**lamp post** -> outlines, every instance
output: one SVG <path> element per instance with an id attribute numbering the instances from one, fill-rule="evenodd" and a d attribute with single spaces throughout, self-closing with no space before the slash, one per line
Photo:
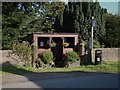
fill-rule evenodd
<path id="1" fill-rule="evenodd" d="M 93 31 L 96 24 L 96 18 L 95 20 L 94 16 L 92 16 L 92 23 L 91 32 L 91 36 L 89 40 L 89 44 L 90 54 L 90 62 L 92 62 L 93 58 Z"/>

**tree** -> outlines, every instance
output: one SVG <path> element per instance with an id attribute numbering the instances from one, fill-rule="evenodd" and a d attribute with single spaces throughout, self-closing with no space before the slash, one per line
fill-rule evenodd
<path id="1" fill-rule="evenodd" d="M 112 45 L 112 41 L 115 39 L 117 43 L 117 39 L 110 38 L 110 37 L 109 34 L 119 32 L 116 30 L 119 30 L 119 27 L 115 26 L 114 23 L 119 26 L 118 24 L 119 22 L 119 17 L 113 15 L 113 17 L 107 13 L 107 9 L 102 9 L 99 3 L 100 2 L 69 2 L 69 3 L 65 5 L 65 3 L 61 2 L 56 2 L 50 1 L 48 2 L 3 2 L 2 11 L 2 41 L 3 39 L 2 46 L 3 46 L 2 49 L 10 49 L 11 47 L 11 42 L 14 40 L 18 40 L 24 37 L 33 32 L 65 32 L 70 33 L 68 32 L 74 33 L 78 33 L 79 35 L 79 41 L 88 41 L 91 35 L 91 22 L 92 16 L 94 16 L 96 20 L 96 26 L 94 29 L 94 39 L 95 41 L 99 41 L 101 45 L 106 44 L 106 47 L 116 47 L 120 45 L 116 44 Z M 116 28 L 114 28 L 111 26 L 109 25 L 113 24 Z M 109 20 L 115 20 L 117 21 L 113 23 L 112 21 Z M 111 45 L 110 42 L 108 39 L 109 37 L 111 41 Z M 112 29 L 115 29 L 114 32 L 112 32 Z M 108 32 L 109 30 L 110 32 L 110 33 Z"/>
<path id="2" fill-rule="evenodd" d="M 106 9 L 102 9 L 99 3 L 100 2 L 95 2 L 95 3 L 91 1 L 92 2 L 69 2 L 68 5 L 65 6 L 65 9 L 63 15 L 63 25 L 62 23 L 63 28 L 63 32 L 75 32 L 79 34 L 79 39 L 80 41 L 84 41 L 88 43 L 89 39 L 91 36 L 91 31 L 92 21 L 92 17 L 93 15 L 96 20 L 96 27 L 94 29 L 94 37 L 95 41 L 99 41 L 101 45 L 104 44 L 103 41 L 106 40 L 102 37 L 105 36 L 105 15 L 107 12 L 107 10 Z"/>
<path id="3" fill-rule="evenodd" d="M 99 4 L 99 2 L 95 2 L 94 11 L 94 16 L 96 20 L 96 26 L 94 32 L 94 39 L 100 42 L 101 46 L 103 43 L 103 42 L 105 34 L 105 14 L 108 13 L 104 11 L 106 10 L 102 8 L 101 7 Z"/>
<path id="4" fill-rule="evenodd" d="M 54 28 L 54 26 L 55 18 L 58 16 L 56 15 L 62 14 L 62 12 L 64 8 L 64 3 L 60 2 L 15 2 L 17 3 L 11 2 L 4 2 L 2 8 L 2 35 L 3 39 L 2 49 L 11 49 L 11 44 L 12 40 L 18 40 L 33 32 L 53 32 Z"/>
<path id="5" fill-rule="evenodd" d="M 54 28 L 56 32 L 61 32 L 62 28 L 61 17 L 61 15 L 60 15 L 56 16 L 56 17 L 54 25 Z"/>
<path id="6" fill-rule="evenodd" d="M 79 14 L 80 16 L 79 7 L 80 9 L 79 5 L 76 5 L 75 10 L 75 17 L 74 24 L 75 32 L 79 33 L 80 36 L 80 23 L 79 20 L 80 22 L 79 18 L 80 20 Z"/>
<path id="7" fill-rule="evenodd" d="M 51 32 L 55 31 L 54 26 L 56 18 L 57 17 L 61 16 L 63 13 L 64 7 L 64 3 L 62 2 L 50 2 L 52 3 L 47 3 L 45 4 L 43 9 L 42 10 L 44 11 L 44 15 L 45 17 L 42 24 L 43 28 L 42 28 L 44 32 Z M 61 22 L 61 21 L 60 20 L 60 22 Z"/>
<path id="8" fill-rule="evenodd" d="M 108 14 L 105 25 L 106 31 L 106 35 L 105 39 L 106 37 L 104 44 L 105 42 L 105 47 L 120 47 L 120 39 L 119 41 L 120 37 L 119 35 L 120 33 L 120 25 L 119 27 L 120 21 L 120 16 L 116 15 Z"/>
<path id="9" fill-rule="evenodd" d="M 2 23 L 2 30 L 3 34 L 2 32 L 3 41 L 2 43 L 3 49 L 10 49 L 11 47 L 11 42 L 14 40 L 18 40 L 18 38 L 23 37 L 21 36 L 25 34 L 24 33 L 28 32 L 27 29 L 19 29 L 21 28 L 20 25 L 24 22 L 22 21 L 26 21 L 25 18 L 27 18 L 27 17 L 35 15 L 34 11 L 33 13 L 32 3 L 24 3 L 14 2 L 16 3 L 12 2 L 8 2 L 10 3 L 4 2 L 2 8 L 3 8 L 2 11 L 2 20 L 3 18 Z M 23 28 L 25 25 L 24 23 Z"/>
<path id="10" fill-rule="evenodd" d="M 66 5 L 64 10 L 63 17 L 63 21 L 62 28 L 61 32 L 69 32 L 69 23 L 67 22 L 70 22 L 69 11 L 69 7 L 70 6 Z"/>
<path id="11" fill-rule="evenodd" d="M 19 63 L 23 64 L 21 65 L 29 66 L 33 66 L 32 59 L 32 52 L 33 52 L 29 43 L 25 41 L 24 41 L 21 43 L 17 42 L 19 41 L 14 41 L 13 43 L 12 50 L 9 54 L 11 58 L 12 56 L 12 60 L 13 59 Z"/>
<path id="12" fill-rule="evenodd" d="M 64 32 L 73 32 L 73 33 L 75 32 L 79 34 L 79 41 L 80 39 L 83 40 L 84 38 L 84 41 L 86 36 L 90 37 L 89 36 L 88 32 L 91 26 L 90 22 L 91 16 L 91 11 L 90 7 L 91 9 L 90 3 L 86 2 L 69 2 L 68 5 L 66 5 L 63 16 L 63 28 Z"/>

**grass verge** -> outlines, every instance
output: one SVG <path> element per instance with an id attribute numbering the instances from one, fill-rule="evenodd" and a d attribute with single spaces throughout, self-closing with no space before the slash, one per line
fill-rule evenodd
<path id="1" fill-rule="evenodd" d="M 18 66 L 4 66 L 3 65 L 2 70 L 3 75 L 4 73 L 8 73 L 9 75 L 9 73 L 16 74 L 25 74 L 31 72 L 74 72 L 72 71 L 76 72 L 74 71 L 87 72 L 101 72 L 114 73 L 118 73 L 118 66 L 120 63 L 119 63 L 116 61 L 111 61 L 107 62 L 109 61 L 105 61 L 100 65 L 85 65 L 78 67 L 64 68 L 40 68 L 38 69 L 30 67 Z"/>

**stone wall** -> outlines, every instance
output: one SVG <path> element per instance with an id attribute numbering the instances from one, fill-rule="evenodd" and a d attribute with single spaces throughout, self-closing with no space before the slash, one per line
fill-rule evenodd
<path id="1" fill-rule="evenodd" d="M 119 56 L 120 58 L 120 48 L 95 48 L 97 49 L 93 49 L 93 57 L 95 60 L 95 50 L 102 50 L 102 60 L 106 61 L 107 60 L 114 60 L 115 61 L 120 60 Z"/>
<path id="2" fill-rule="evenodd" d="M 9 54 L 8 53 L 12 51 L 8 50 L 0 50 L 0 66 L 2 64 L 8 63 L 8 62 L 12 64 L 17 64 L 17 62 L 10 57 L 9 58 Z M 6 64 L 6 65 L 7 65 L 8 64 Z"/>
<path id="3" fill-rule="evenodd" d="M 95 60 L 95 50 L 99 50 L 97 49 L 101 50 L 102 50 L 102 57 L 103 61 L 112 60 L 113 61 L 114 60 L 115 61 L 120 60 L 120 48 L 98 48 L 94 49 L 93 50 L 93 56 Z M 6 57 L 8 56 L 8 52 L 10 52 L 10 50 L 0 50 L 0 64 L 4 63 L 8 61 L 13 64 L 17 64 L 16 63 L 11 57 Z M 94 62 L 94 61 L 93 60 L 93 62 Z M 75 65 L 76 65 L 76 64 L 75 63 Z M 74 66 L 74 65 L 73 64 L 73 66 Z"/>

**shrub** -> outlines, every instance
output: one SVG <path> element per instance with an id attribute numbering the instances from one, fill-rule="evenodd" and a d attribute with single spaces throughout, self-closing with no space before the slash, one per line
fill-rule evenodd
<path id="1" fill-rule="evenodd" d="M 69 62 L 73 62 L 77 61 L 78 57 L 77 53 L 73 51 L 69 52 L 66 53 L 67 57 L 67 61 Z"/>
<path id="2" fill-rule="evenodd" d="M 30 44 L 28 42 L 24 41 L 21 43 L 20 43 L 16 41 L 14 41 L 14 43 L 12 45 L 12 52 L 9 53 L 10 56 L 19 63 L 19 62 L 23 64 L 21 65 L 27 65 L 28 66 L 29 65 L 30 67 L 32 60 L 32 50 Z"/>
<path id="3" fill-rule="evenodd" d="M 101 46 L 99 41 L 95 40 L 93 40 L 93 47 L 96 48 L 100 48 Z"/>
<path id="4" fill-rule="evenodd" d="M 38 68 L 41 67 L 41 63 L 40 65 L 41 59 L 38 57 L 37 57 L 35 62 L 36 64 L 37 69 Z"/>
<path id="5" fill-rule="evenodd" d="M 43 59 L 45 64 L 50 64 L 50 63 L 53 59 L 53 55 L 52 51 L 45 51 L 43 54 Z"/>
<path id="6" fill-rule="evenodd" d="M 40 57 L 37 57 L 35 63 L 36 63 L 35 67 L 36 65 L 36 68 L 43 67 L 45 67 L 45 65 L 42 61 Z"/>

